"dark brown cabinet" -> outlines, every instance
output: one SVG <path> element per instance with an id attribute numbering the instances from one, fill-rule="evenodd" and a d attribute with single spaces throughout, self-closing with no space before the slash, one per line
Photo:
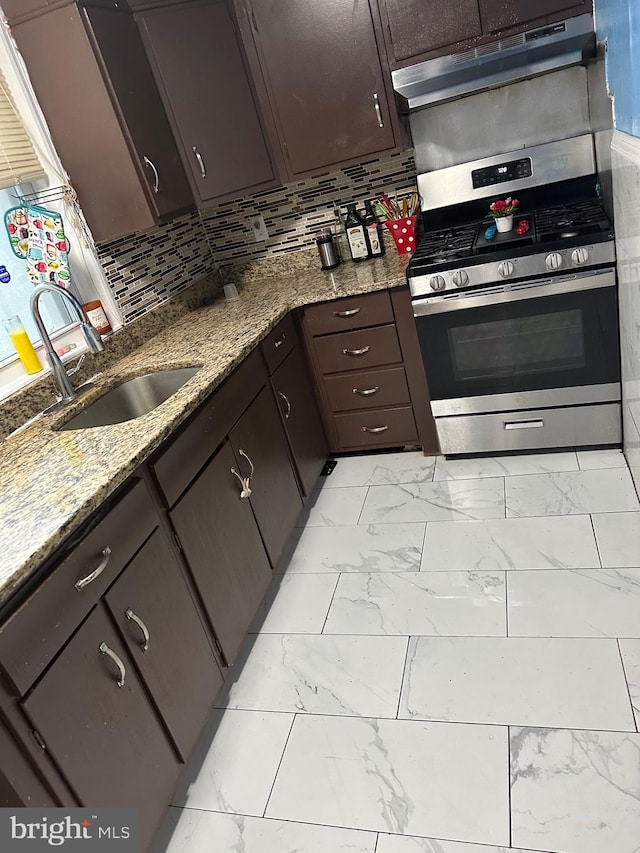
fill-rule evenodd
<path id="1" fill-rule="evenodd" d="M 141 37 L 132 15 L 114 4 L 109 8 L 77 3 L 62 7 L 46 7 L 41 14 L 13 26 L 12 31 L 23 56 L 40 105 L 46 117 L 54 142 L 75 189 L 96 241 L 102 242 L 150 227 L 176 213 L 193 205 L 193 198 L 166 113 L 145 54 Z M 52 61 L 51 45 L 63 60 Z"/>
<path id="2" fill-rule="evenodd" d="M 196 479 L 169 514 L 177 533 L 206 611 L 214 627 L 228 664 L 233 662 L 250 623 L 271 579 L 271 570 L 249 500 L 241 497 L 239 485 L 231 470 L 238 465 L 230 445 L 227 441 Z"/>
<path id="3" fill-rule="evenodd" d="M 246 37 L 254 39 L 285 156 L 290 179 L 358 158 L 390 150 L 398 145 L 397 117 L 389 105 L 393 98 L 389 75 L 385 73 L 377 42 L 378 9 L 367 0 L 236 0 L 237 4 L 246 8 Z"/>
<path id="4" fill-rule="evenodd" d="M 23 703 L 24 711 L 46 745 L 46 751 L 62 770 L 82 805 L 101 807 L 110 806 L 134 807 L 139 809 L 142 847 L 147 845 L 169 801 L 178 776 L 180 766 L 176 755 L 154 711 L 132 661 L 100 604 L 88 618 Z"/>
<path id="5" fill-rule="evenodd" d="M 235 28 L 230 7 L 226 0 L 200 0 L 196 2 L 142 12 L 137 16 L 157 80 L 173 124 L 196 199 L 201 204 L 234 196 L 249 189 L 263 189 L 278 183 L 260 116 Z"/>
<path id="6" fill-rule="evenodd" d="M 465 40 L 480 36 L 482 31 L 478 0 L 459 0 L 455 3 L 443 3 L 439 0 L 379 0 L 383 20 L 392 57 L 395 62 L 401 62 L 411 57 Z"/>
<path id="7" fill-rule="evenodd" d="M 188 758 L 207 719 L 214 699 L 223 683 L 222 676 L 184 580 L 162 531 L 156 530 L 106 595 L 106 603 L 125 643 L 184 761 Z"/>
<path id="8" fill-rule="evenodd" d="M 532 2 L 528 0 L 479 0 L 484 32 L 493 32 L 518 26 L 548 16 L 569 12 L 573 15 L 591 11 L 591 0 L 536 0 Z"/>

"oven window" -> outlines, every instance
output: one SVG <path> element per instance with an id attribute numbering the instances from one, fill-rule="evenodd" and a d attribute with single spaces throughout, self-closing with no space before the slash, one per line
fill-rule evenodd
<path id="1" fill-rule="evenodd" d="M 546 314 L 489 321 L 448 329 L 449 344 L 454 381 L 458 382 L 527 375 L 585 368 L 586 358 L 583 332 L 582 311 L 576 309 Z"/>

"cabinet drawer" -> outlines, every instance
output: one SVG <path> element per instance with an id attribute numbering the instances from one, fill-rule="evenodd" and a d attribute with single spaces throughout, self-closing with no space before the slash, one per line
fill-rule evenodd
<path id="1" fill-rule="evenodd" d="M 354 413 L 334 415 L 341 449 L 347 449 L 379 445 L 388 445 L 413 443 L 417 441 L 417 432 L 412 406 L 373 410 Z"/>
<path id="2" fill-rule="evenodd" d="M 262 343 L 262 349 L 269 375 L 275 371 L 293 349 L 298 341 L 298 336 L 293 314 L 290 312 L 267 336 Z"/>
<path id="3" fill-rule="evenodd" d="M 71 634 L 148 537 L 158 524 L 154 506 L 143 482 L 139 481 L 79 543 L 6 623 L 0 629 L 0 664 L 20 692 L 24 693 L 62 647 Z M 76 584 L 83 579 L 87 579 L 102 566 L 95 578 L 79 589 Z"/>
<path id="4" fill-rule="evenodd" d="M 210 399 L 204 406 L 185 426 L 182 431 L 152 465 L 159 485 L 164 493 L 168 506 L 172 506 L 196 476 L 223 441 L 228 433 L 267 381 L 266 372 L 258 351 L 253 351 L 220 387 L 214 391 Z"/>
<path id="5" fill-rule="evenodd" d="M 351 410 L 383 407 L 410 403 L 411 399 L 403 366 L 381 370 L 374 370 L 342 376 L 332 376 L 325 379 L 327 393 L 332 411 L 336 412 Z"/>
<path id="6" fill-rule="evenodd" d="M 304 311 L 305 320 L 309 334 L 315 336 L 395 322 L 389 294 L 387 290 L 358 296 L 345 298 L 308 307 Z"/>
<path id="7" fill-rule="evenodd" d="M 365 369 L 371 367 L 402 362 L 402 358 L 395 326 L 387 325 L 353 332 L 332 335 L 316 339 L 314 343 L 321 371 L 324 374 Z"/>

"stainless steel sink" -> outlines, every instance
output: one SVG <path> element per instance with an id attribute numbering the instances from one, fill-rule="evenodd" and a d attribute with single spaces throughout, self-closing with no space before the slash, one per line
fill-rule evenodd
<path id="1" fill-rule="evenodd" d="M 152 411 L 176 392 L 201 369 L 199 366 L 155 372 L 125 381 L 105 393 L 68 421 L 55 429 L 60 430 L 75 430 L 115 424 L 134 419 Z"/>

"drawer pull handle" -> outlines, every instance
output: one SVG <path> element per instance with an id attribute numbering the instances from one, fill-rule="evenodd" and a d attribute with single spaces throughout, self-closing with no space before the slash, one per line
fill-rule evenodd
<path id="1" fill-rule="evenodd" d="M 278 394 L 285 402 L 287 409 L 286 413 L 284 415 L 285 419 L 289 419 L 291 412 L 291 406 L 290 402 L 284 393 L 279 391 Z"/>
<path id="2" fill-rule="evenodd" d="M 88 575 L 75 583 L 76 590 L 80 591 L 99 577 L 107 566 L 111 555 L 111 549 L 107 546 L 101 551 L 102 559 L 96 569 Z"/>
<path id="3" fill-rule="evenodd" d="M 143 639 L 140 644 L 142 651 L 147 653 L 149 646 L 150 637 L 148 629 L 142 620 L 129 608 L 125 612 L 125 617 L 129 620 L 134 622 L 140 629 L 143 635 Z"/>
<path id="4" fill-rule="evenodd" d="M 335 311 L 334 314 L 335 317 L 344 318 L 348 318 L 356 315 L 360 312 L 361 308 L 356 308 L 340 311 Z"/>
<path id="5" fill-rule="evenodd" d="M 361 348 L 355 349 L 343 349 L 343 354 L 353 357 L 358 357 L 362 356 L 366 354 L 370 351 L 370 346 L 366 346 Z"/>
<path id="6" fill-rule="evenodd" d="M 389 429 L 389 425 L 380 425 L 382 426 L 372 427 L 363 426 L 361 431 L 365 432 L 375 434 L 383 433 Z"/>
<path id="7" fill-rule="evenodd" d="M 543 419 L 536 419 L 534 420 L 526 420 L 510 422 L 504 422 L 504 430 L 514 430 L 525 429 L 540 428 L 544 427 L 544 423 Z"/>
<path id="8" fill-rule="evenodd" d="M 284 332 L 281 337 L 278 340 L 274 342 L 274 346 L 276 349 L 280 347 L 284 342 L 286 338 L 286 334 Z"/>
<path id="9" fill-rule="evenodd" d="M 378 386 L 374 386 L 376 387 L 364 389 L 353 388 L 351 392 L 362 397 L 367 397 L 371 396 L 375 394 L 380 390 Z"/>
<path id="10" fill-rule="evenodd" d="M 239 454 L 245 458 L 249 463 L 251 470 L 249 476 L 243 477 L 232 467 L 230 470 L 239 481 L 241 485 L 241 489 L 240 496 L 242 500 L 250 497 L 252 491 L 251 488 L 251 479 L 254 474 L 254 466 L 251 460 L 245 452 L 241 449 L 239 449 Z"/>
<path id="11" fill-rule="evenodd" d="M 126 673 L 125 667 L 120 657 L 112 650 L 108 646 L 104 641 L 99 645 L 99 650 L 103 656 L 109 657 L 115 664 L 119 671 L 119 678 L 116 683 L 120 689 L 124 686 Z"/>

